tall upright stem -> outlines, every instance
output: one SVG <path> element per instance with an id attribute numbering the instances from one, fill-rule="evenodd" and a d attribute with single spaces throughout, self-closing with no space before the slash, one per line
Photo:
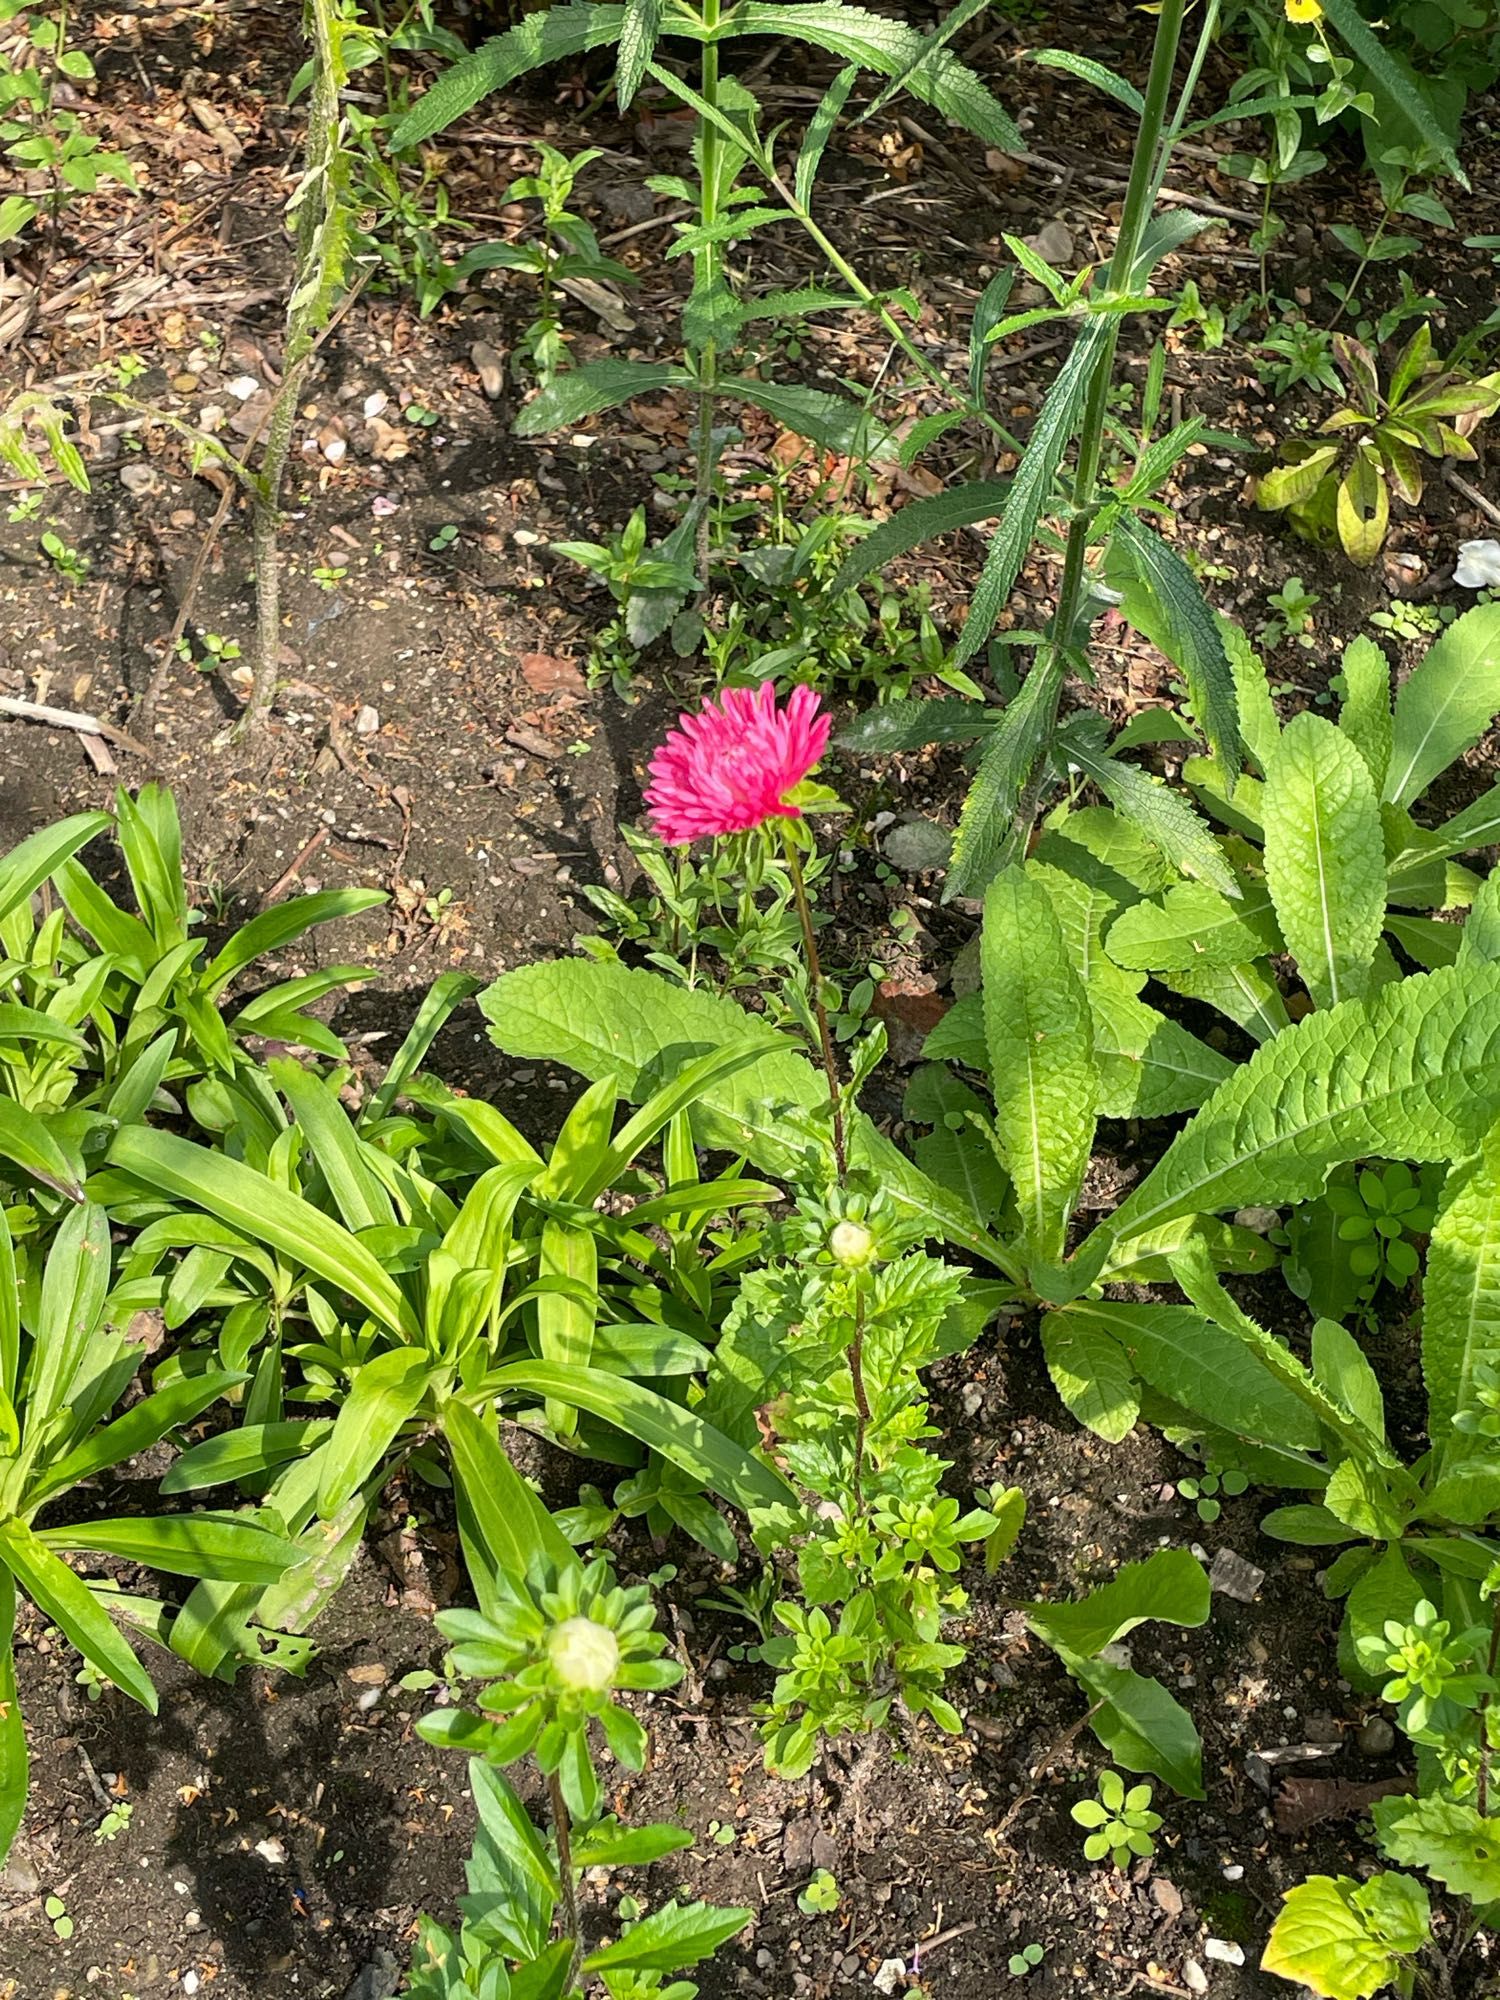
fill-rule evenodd
<path id="1" fill-rule="evenodd" d="M 697 576 L 700 594 L 705 596 L 709 588 L 710 520 L 714 470 L 714 394 L 717 377 L 717 343 L 711 337 L 703 342 L 698 355 L 699 406 L 695 490 L 698 517 L 696 533 Z M 722 136 L 714 122 L 702 120 L 699 126 L 700 161 L 699 222 L 706 227 L 717 221 Z M 719 54 L 717 41 L 705 40 L 700 59 L 700 93 L 707 105 L 718 108 Z M 698 254 L 695 289 L 710 289 L 722 279 L 720 246 L 709 241 Z M 718 29 L 721 0 L 703 0 L 702 17 L 705 30 Z"/>
<path id="2" fill-rule="evenodd" d="M 1117 294 L 1129 292 L 1144 233 L 1166 161 L 1162 149 L 1165 119 L 1187 0 L 1164 0 L 1158 15 L 1152 58 L 1115 248 L 1107 270 L 1106 291 Z M 1072 512 L 1065 549 L 1063 573 L 1048 643 L 1053 648 L 1071 641 L 1083 594 L 1086 554 L 1095 512 L 1096 492 L 1122 315 L 1114 315 L 1093 374 L 1078 438 Z M 1060 684 L 1046 716 L 1038 716 L 1038 742 L 1047 742 L 1055 723 Z M 1023 848 L 1030 828 L 1018 817 L 1014 840 Z M 1036 797 L 1028 792 L 1027 821 L 1035 813 Z"/>
<path id="3" fill-rule="evenodd" d="M 846 1181 L 848 1168 L 841 1091 L 835 1054 L 824 1002 L 821 964 L 803 875 L 793 833 L 789 827 L 784 830 L 783 844 L 803 938 L 813 1007 L 829 1094 L 833 1146 L 838 1180 L 841 1185 Z"/>
<path id="4" fill-rule="evenodd" d="M 572 1953 L 568 1975 L 564 1990 L 571 1993 L 577 1984 L 583 1949 L 571 1849 L 571 1820 L 557 1773 L 548 1775 L 548 1795 L 557 1851 L 564 1935 L 572 1942 Z"/>

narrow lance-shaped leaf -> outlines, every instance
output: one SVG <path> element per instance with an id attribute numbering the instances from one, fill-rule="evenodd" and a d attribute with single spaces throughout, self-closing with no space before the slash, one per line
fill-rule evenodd
<path id="1" fill-rule="evenodd" d="M 652 57 L 661 24 L 661 0 L 626 0 L 621 28 L 616 78 L 616 91 L 620 110 L 627 110 L 639 88 Z"/>
<path id="2" fill-rule="evenodd" d="M 1019 867 L 1005 868 L 986 892 L 981 950 L 985 1031 L 995 1106 L 995 1128 L 1015 1190 L 1031 1256 L 1052 1262 L 1061 1255 L 1068 1217 L 1090 1156 L 1098 1091 L 1091 1014 L 1085 989 L 1073 966 L 1054 907 L 1044 887 Z"/>
<path id="3" fill-rule="evenodd" d="M 405 117 L 389 141 L 392 153 L 404 151 L 450 126 L 486 96 L 503 88 L 533 69 L 619 40 L 626 10 L 620 5 L 569 4 L 534 13 L 504 34 L 485 41 L 474 53 L 447 69 Z"/>
<path id="4" fill-rule="evenodd" d="M 1349 642 L 1342 657 L 1341 668 L 1345 684 L 1338 725 L 1346 737 L 1355 745 L 1367 766 L 1378 796 L 1385 783 L 1392 752 L 1391 680 L 1389 663 L 1380 647 L 1362 633 Z"/>
<path id="5" fill-rule="evenodd" d="M 1330 720 L 1304 711 L 1283 732 L 1267 776 L 1265 855 L 1267 876 L 1281 930 L 1316 1006 L 1324 1008 L 1365 993 L 1385 915 L 1384 840 L 1374 786 L 1364 757 Z"/>
<path id="6" fill-rule="evenodd" d="M 825 149 L 859 73 L 857 66 L 849 65 L 840 71 L 828 88 L 808 125 L 795 167 L 794 188 L 796 199 L 803 209 L 810 209 L 817 171 Z"/>
<path id="7" fill-rule="evenodd" d="M 1243 761 L 1235 682 L 1218 624 L 1191 569 L 1178 552 L 1135 515 L 1123 513 L 1116 528 L 1115 547 L 1127 558 L 1144 588 L 1139 601 L 1126 605 L 1133 624 L 1149 617 L 1156 629 L 1147 633 L 1183 671 L 1197 721 L 1224 769 L 1237 776 Z"/>
<path id="8" fill-rule="evenodd" d="M 10 1570 L 0 1564 L 0 1862 L 4 1861 L 23 1817 L 29 1786 L 29 1762 L 27 1741 L 16 1680 L 14 1660 L 14 1631 L 17 1605 L 15 1586 Z"/>
<path id="9" fill-rule="evenodd" d="M 1063 655 L 1051 645 L 1040 651 L 1020 691 L 1001 712 L 965 799 L 954 841 L 946 895 L 981 893 L 988 883 L 1013 823 L 1022 792 L 1047 747 L 1047 738 L 1064 674 Z"/>
<path id="10" fill-rule="evenodd" d="M 1152 775 L 1075 739 L 1069 745 L 1069 756 L 1093 779 L 1122 816 L 1128 819 L 1181 872 L 1211 885 L 1233 899 L 1241 895 L 1239 882 L 1208 826 L 1192 807 Z"/>

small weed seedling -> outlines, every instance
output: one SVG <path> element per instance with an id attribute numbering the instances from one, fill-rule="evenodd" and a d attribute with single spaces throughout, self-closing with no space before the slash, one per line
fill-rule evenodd
<path id="1" fill-rule="evenodd" d="M 1124 1870 L 1134 1856 L 1149 1857 L 1157 1851 L 1153 1836 L 1163 1823 L 1160 1815 L 1150 1810 L 1152 1786 L 1142 1783 L 1126 1789 L 1123 1778 L 1112 1768 L 1100 1773 L 1097 1798 L 1079 1801 L 1070 1809 L 1073 1820 L 1088 1830 L 1083 1852 L 1089 1861 L 1098 1861 L 1108 1855 L 1117 1869 Z"/>
<path id="2" fill-rule="evenodd" d="M 1023 1978 L 1029 1975 L 1041 1963 L 1045 1953 L 1045 1947 L 1032 1941 L 1008 1958 L 1008 1970 L 1014 1977 Z"/>
<path id="3" fill-rule="evenodd" d="M 40 537 L 40 548 L 57 575 L 69 583 L 80 584 L 86 579 L 92 566 L 90 559 L 79 550 L 69 545 L 54 531 L 49 530 Z"/>
<path id="4" fill-rule="evenodd" d="M 1218 1520 L 1222 1510 L 1220 1495 L 1236 1498 L 1247 1490 L 1249 1483 L 1247 1475 L 1240 1471 L 1226 1468 L 1211 1460 L 1201 1474 L 1177 1481 L 1177 1489 L 1182 1498 L 1194 1503 L 1198 1518 L 1207 1525 Z"/>
<path id="5" fill-rule="evenodd" d="M 835 1876 L 827 1869 L 820 1868 L 815 1870 L 807 1885 L 797 1896 L 797 1905 L 804 1915 L 830 1914 L 838 1909 L 840 1902 L 840 1891 Z"/>

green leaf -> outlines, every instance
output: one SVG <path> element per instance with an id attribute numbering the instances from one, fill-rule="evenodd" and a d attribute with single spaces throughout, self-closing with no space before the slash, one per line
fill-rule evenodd
<path id="1" fill-rule="evenodd" d="M 1439 773 L 1481 738 L 1500 708 L 1500 603 L 1488 603 L 1470 610 L 1446 629 L 1396 693 L 1390 765 L 1381 795 L 1383 801 L 1409 808 Z"/>
<path id="2" fill-rule="evenodd" d="M 1441 1207 L 1431 1233 L 1423 1290 L 1422 1365 L 1428 1400 L 1428 1431 L 1433 1445 L 1443 1451 L 1458 1444 L 1452 1433 L 1455 1415 L 1473 1403 L 1475 1368 L 1482 1360 L 1493 1364 L 1500 1352 L 1500 1123 L 1485 1132 L 1477 1154 L 1455 1165 L 1446 1179 Z"/>
<path id="3" fill-rule="evenodd" d="M 737 396 L 770 414 L 781 425 L 814 442 L 827 452 L 877 461 L 895 456 L 895 442 L 886 426 L 863 404 L 806 385 L 724 375 L 717 384 L 718 391 L 729 398 Z"/>
<path id="4" fill-rule="evenodd" d="M 934 743 L 966 743 L 985 731 L 987 711 L 977 702 L 959 697 L 903 698 L 867 709 L 842 728 L 833 739 L 838 746 L 863 754 L 884 754 L 925 747 Z M 903 509 L 897 520 L 911 509 Z"/>
<path id="5" fill-rule="evenodd" d="M 547 1217 L 542 1226 L 537 1272 L 538 1277 L 568 1280 L 570 1289 L 547 1291 L 536 1300 L 538 1340 L 543 1359 L 567 1367 L 588 1365 L 591 1353 L 598 1302 L 597 1244 L 593 1232 Z M 566 1403 L 551 1402 L 546 1406 L 547 1423 L 562 1437 L 576 1431 L 576 1412 Z M 577 1296 L 579 1287 L 588 1297 Z"/>
<path id="6" fill-rule="evenodd" d="M 1276 981 L 1263 966 L 1253 963 L 1224 965 L 1208 964 L 1159 973 L 1158 980 L 1171 991 L 1213 1007 L 1241 1026 L 1257 1043 L 1267 1041 L 1290 1025 L 1290 1018 Z"/>
<path id="7" fill-rule="evenodd" d="M 1042 884 L 1017 866 L 997 874 L 985 896 L 981 953 L 985 1031 L 998 1141 L 1015 1189 L 1029 1255 L 1048 1263 L 1061 1256 L 1069 1214 L 1091 1154 L 1099 1074 L 1093 1055 L 1093 1023 L 1084 986 L 1072 964 L 1052 902 Z"/>
<path id="8" fill-rule="evenodd" d="M 230 1581 L 275 1584 L 303 1553 L 272 1527 L 248 1513 L 200 1512 L 187 1514 L 96 1520 L 39 1531 L 37 1540 L 54 1551 L 97 1551 L 176 1574 Z"/>
<path id="9" fill-rule="evenodd" d="M 20 1168 L 22 1172 L 76 1203 L 83 1198 L 75 1164 L 59 1143 L 49 1123 L 42 1114 L 28 1109 L 8 1097 L 0 1097 L 0 1158 Z"/>
<path id="10" fill-rule="evenodd" d="M 23 1817 L 29 1789 L 29 1761 L 27 1741 L 15 1674 L 14 1633 L 17 1606 L 14 1581 L 9 1569 L 0 1564 L 0 1864 L 5 1860 Z"/>
<path id="11" fill-rule="evenodd" d="M 1346 683 L 1337 725 L 1362 756 L 1379 797 L 1385 784 L 1391 758 L 1393 731 L 1390 666 L 1382 649 L 1365 635 L 1357 635 L 1344 650 L 1340 666 Z"/>
<path id="12" fill-rule="evenodd" d="M 455 1473 L 491 1557 L 513 1575 L 524 1576 L 537 1557 L 561 1571 L 580 1568 L 579 1559 L 540 1499 L 519 1475 L 489 1423 L 454 1398 L 443 1405 L 441 1419 L 452 1453 Z"/>
<path id="13" fill-rule="evenodd" d="M 1041 755 L 1045 752 L 1066 670 L 1059 649 L 1049 646 L 1039 652 L 1020 691 L 1001 712 L 964 801 L 950 862 L 948 894 L 978 894 L 988 886 L 1006 839 L 1011 832 L 1020 796 Z"/>
<path id="14" fill-rule="evenodd" d="M 803 209 L 811 209 L 817 171 L 826 147 L 858 76 L 858 66 L 850 64 L 841 70 L 825 92 L 807 127 L 795 166 L 794 189 L 796 200 Z"/>
<path id="15" fill-rule="evenodd" d="M 1211 1612 L 1211 1595 L 1207 1573 L 1198 1559 L 1183 1549 L 1159 1550 L 1146 1561 L 1124 1565 L 1113 1580 L 1082 1599 L 1072 1603 L 1028 1602 L 1024 1607 L 1028 1623 L 1048 1644 L 1069 1654 L 1090 1659 L 1147 1620 L 1162 1620 L 1188 1629 L 1205 1624 Z"/>
<path id="16" fill-rule="evenodd" d="M 1154 532 L 1140 517 L 1128 512 L 1121 515 L 1110 551 L 1128 560 L 1144 593 L 1144 601 L 1135 604 L 1127 597 L 1127 617 L 1139 624 L 1138 611 L 1151 618 L 1151 626 L 1142 625 L 1148 636 L 1184 673 L 1194 714 L 1222 767 L 1237 777 L 1243 762 L 1235 681 L 1219 626 L 1191 569 L 1176 549 Z"/>
<path id="17" fill-rule="evenodd" d="M 1173 886 L 1159 902 L 1142 900 L 1123 912 L 1108 930 L 1107 951 L 1119 965 L 1153 973 L 1233 966 L 1279 952 L 1283 947 L 1268 889 L 1251 884 L 1239 899 L 1233 901 L 1205 883 L 1186 883 Z"/>
<path id="18" fill-rule="evenodd" d="M 1235 682 L 1240 730 L 1245 747 L 1257 768 L 1264 774 L 1279 737 L 1280 728 L 1265 667 L 1240 625 L 1232 619 L 1221 617 L 1217 623 Z"/>
<path id="19" fill-rule="evenodd" d="M 988 4 L 990 0 L 957 0 L 951 11 L 908 57 L 901 68 L 860 116 L 861 123 L 879 114 L 901 90 L 910 87 L 914 74 L 954 38 L 957 32 L 980 14 Z"/>
<path id="20" fill-rule="evenodd" d="M 345 1227 L 356 1234 L 364 1230 L 394 1226 L 397 1220 L 394 1204 L 339 1097 L 329 1089 L 328 1084 L 291 1059 L 272 1057 L 267 1064 L 269 1074 L 286 1101 L 324 1178 Z"/>
<path id="21" fill-rule="evenodd" d="M 805 1171 L 807 1151 L 826 1127 L 827 1082 L 788 1040 L 731 1001 L 700 990 L 688 991 L 656 974 L 595 961 L 572 959 L 535 964 L 501 976 L 480 999 L 496 1043 L 515 1057 L 563 1062 L 591 1079 L 614 1075 L 624 1093 L 639 1101 L 703 1053 L 748 1041 L 762 1046 L 764 1057 L 707 1088 L 688 1114 L 698 1144 L 751 1159 L 759 1169 L 781 1179 L 794 1179 Z M 896 1206 L 922 1227 L 1007 1268 L 1007 1254 L 950 1193 L 927 1179 L 860 1113 L 848 1121 L 851 1158 L 880 1178 Z"/>
<path id="22" fill-rule="evenodd" d="M 582 1970 L 585 1975 L 617 1968 L 673 1972 L 712 1956 L 719 1946 L 744 1928 L 754 1913 L 748 1909 L 695 1903 L 683 1905 L 672 1900 L 625 1930 L 620 1937 L 584 1959 Z"/>
<path id="23" fill-rule="evenodd" d="M 1051 501 L 1055 479 L 1066 448 L 1077 429 L 1094 372 L 1110 342 L 1114 322 L 1105 316 L 1091 316 L 1082 323 L 1072 349 L 1049 390 L 1028 439 L 1026 450 L 1012 477 L 1009 500 L 993 536 L 955 653 L 955 663 L 962 667 L 984 647 L 1025 561 L 1041 514 Z"/>
<path id="24" fill-rule="evenodd" d="M 691 1412 L 631 1380 L 593 1368 L 559 1366 L 545 1362 L 518 1361 L 492 1371 L 486 1384 L 497 1392 L 513 1390 L 557 1398 L 610 1422 L 683 1468 L 704 1485 L 743 1509 L 798 1506 L 794 1492 L 784 1479 Z"/>
<path id="25" fill-rule="evenodd" d="M 424 1350 L 392 1347 L 357 1366 L 350 1391 L 340 1407 L 331 1436 L 320 1451 L 319 1513 L 326 1519 L 338 1513 L 379 1466 L 402 1427 L 417 1412 L 433 1380 L 434 1365 Z"/>
<path id="26" fill-rule="evenodd" d="M 0 1520 L 0 1560 L 44 1616 L 59 1626 L 67 1639 L 97 1670 L 153 1714 L 157 1712 L 157 1693 L 137 1658 L 93 1596 L 87 1585 L 20 1520 Z"/>
<path id="27" fill-rule="evenodd" d="M 1333 1166 L 1367 1157 L 1443 1161 L 1472 1153 L 1500 1108 L 1500 968 L 1484 965 L 1414 975 L 1373 995 L 1308 1017 L 1263 1046 L 1209 1099 L 1112 1218 L 1093 1235 L 1079 1261 L 1085 1271 L 1118 1241 L 1181 1216 L 1255 1204 L 1301 1202 L 1316 1197 Z"/>
<path id="28" fill-rule="evenodd" d="M 249 1424 L 205 1439 L 176 1458 L 163 1478 L 160 1489 L 163 1494 L 177 1494 L 238 1481 L 272 1469 L 309 1452 L 329 1435 L 333 1426 L 333 1419 Z"/>
<path id="29" fill-rule="evenodd" d="M 653 55 L 661 24 L 661 0 L 626 0 L 621 27 L 616 76 L 616 94 L 621 111 L 627 110 L 640 86 Z"/>
<path id="30" fill-rule="evenodd" d="M 1385 914 L 1384 838 L 1373 783 L 1363 756 L 1332 722 L 1306 710 L 1285 727 L 1267 776 L 1265 854 L 1267 876 L 1280 928 L 1316 1006 L 1325 1008 L 1365 993 Z"/>
<path id="31" fill-rule="evenodd" d="M 1304 1449 L 1317 1448 L 1322 1440 L 1318 1424 L 1298 1397 L 1269 1372 L 1253 1350 L 1199 1311 L 1180 1306 L 1077 1300 L 1064 1309 L 1066 1318 L 1097 1329 L 1119 1342 L 1135 1374 L 1179 1406 L 1225 1430 L 1253 1440 Z"/>
<path id="32" fill-rule="evenodd" d="M 913 28 L 840 0 L 774 0 L 743 0 L 725 18 L 720 34 L 760 34 L 806 42 L 889 77 L 907 70 L 906 89 L 988 143 L 1007 152 L 1024 151 L 1024 142 L 1013 121 L 976 75 L 944 49 L 924 52 L 924 38 Z M 686 23 L 676 31 L 692 35 L 692 25 Z"/>
<path id="33" fill-rule="evenodd" d="M 1312 1369 L 1317 1381 L 1378 1441 L 1384 1442 L 1386 1433 L 1384 1404 L 1379 1379 L 1356 1339 L 1335 1321 L 1320 1319 L 1314 1324 L 1311 1346 Z"/>
<path id="34" fill-rule="evenodd" d="M 1465 1897 L 1481 1907 L 1500 1903 L 1500 1818 L 1482 1815 L 1471 1806 L 1438 1796 L 1421 1798 L 1395 1797 L 1375 1801 L 1372 1811 L 1380 1846 L 1392 1861 L 1425 1870 L 1454 1895 Z"/>
<path id="35" fill-rule="evenodd" d="M 1100 1659 L 1087 1659 L 1063 1653 L 1063 1663 L 1099 1706 L 1090 1725 L 1115 1765 L 1132 1772 L 1149 1772 L 1159 1777 L 1183 1797 L 1203 1798 L 1201 1739 L 1190 1715 L 1159 1682 Z"/>
<path id="36" fill-rule="evenodd" d="M 1074 1417 L 1107 1442 L 1118 1443 L 1132 1430 L 1140 1411 L 1135 1373 L 1128 1363 L 1119 1343 L 1075 1314 L 1052 1313 L 1042 1321 L 1042 1344 L 1048 1372 L 1063 1402 Z"/>
<path id="37" fill-rule="evenodd" d="M 516 436 L 538 436 L 577 424 L 587 417 L 615 407 L 634 398 L 668 389 L 692 387 L 692 379 L 683 368 L 667 364 L 612 360 L 589 363 L 560 373 L 518 413 L 514 426 Z"/>
<path id="38" fill-rule="evenodd" d="M 829 596 L 835 599 L 901 554 L 934 537 L 1004 513 L 1010 489 L 1010 480 L 970 480 L 927 498 L 914 500 L 870 530 L 850 551 L 828 587 Z M 887 713 L 885 706 L 868 712 L 876 717 Z"/>
<path id="39" fill-rule="evenodd" d="M 1154 776 L 1073 739 L 1069 746 L 1070 758 L 1092 778 L 1121 815 L 1131 822 L 1181 873 L 1208 883 L 1230 898 L 1240 893 L 1233 871 L 1207 825 L 1192 807 Z"/>
<path id="40" fill-rule="evenodd" d="M 35 1476 L 26 1491 L 29 1510 L 84 1480 L 149 1450 L 173 1429 L 192 1422 L 204 1409 L 245 1379 L 242 1374 L 210 1369 L 202 1374 L 184 1375 L 145 1397 L 113 1422 L 91 1432 L 84 1442 Z M 0 1286 L 6 1275 L 0 1271 Z"/>
<path id="41" fill-rule="evenodd" d="M 0 919 L 25 903 L 39 886 L 86 843 L 111 827 L 109 815 L 93 812 L 72 816 L 42 829 L 22 840 L 0 860 Z"/>
<path id="42" fill-rule="evenodd" d="M 1360 11 L 1354 0 L 1326 0 L 1322 13 L 1383 95 L 1388 98 L 1410 127 L 1412 138 L 1436 149 L 1449 173 L 1467 190 L 1469 184 L 1452 149 L 1443 136 L 1443 119 L 1415 79 L 1412 71 L 1393 58 Z"/>
<path id="43" fill-rule="evenodd" d="M 349 888 L 299 896 L 261 913 L 241 927 L 210 963 L 203 976 L 203 991 L 210 1000 L 218 997 L 240 971 L 260 957 L 281 950 L 316 927 L 383 905 L 389 898 L 380 890 Z"/>
<path id="44" fill-rule="evenodd" d="M 409 1302 L 376 1258 L 352 1235 L 304 1201 L 243 1164 L 163 1132 L 133 1126 L 118 1131 L 107 1156 L 109 1163 L 148 1185 L 207 1210 L 250 1238 L 267 1244 L 298 1267 L 313 1271 L 358 1301 L 383 1324 L 408 1339 L 417 1340 L 421 1333 Z"/>
<path id="45" fill-rule="evenodd" d="M 1401 1952 L 1376 1931 L 1365 1908 L 1360 1906 L 1361 1885 L 1353 1878 L 1314 1875 L 1287 1892 L 1261 1960 L 1262 1969 L 1304 1987 L 1327 2000 L 1365 2000 L 1394 1981 L 1401 1969 Z M 1425 1905 L 1425 1892 L 1414 1882 L 1411 1886 Z M 1402 1949 L 1416 1950 L 1420 1939 Z"/>
<path id="46" fill-rule="evenodd" d="M 1332 1547 L 1346 1544 L 1355 1538 L 1355 1531 L 1324 1506 L 1298 1503 L 1271 1510 L 1260 1522 L 1261 1532 L 1274 1539 L 1301 1546 Z"/>
<path id="47" fill-rule="evenodd" d="M 1064 71 L 1094 86 L 1123 105 L 1138 117 L 1144 112 L 1144 101 L 1139 91 L 1121 76 L 1094 60 L 1065 50 L 1048 48 L 1028 51 L 1029 59 L 1045 66 Z"/>
<path id="48" fill-rule="evenodd" d="M 44 1269 L 36 1315 L 27 1406 L 28 1428 L 46 1423 L 67 1403 L 103 1314 L 110 1281 L 111 1257 L 109 1220 L 104 1208 L 89 1202 L 68 1212 L 54 1237 Z"/>
<path id="49" fill-rule="evenodd" d="M 404 118 L 389 140 L 392 153 L 407 150 L 451 125 L 492 92 L 499 91 L 529 71 L 620 39 L 626 10 L 618 5 L 568 4 L 532 14 L 506 33 L 486 41 L 473 53 L 446 70 Z"/>

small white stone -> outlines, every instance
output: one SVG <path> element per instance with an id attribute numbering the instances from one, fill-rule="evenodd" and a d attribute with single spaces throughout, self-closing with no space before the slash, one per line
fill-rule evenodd
<path id="1" fill-rule="evenodd" d="M 526 547 L 538 546 L 543 538 L 534 531 L 524 529 L 517 529 L 513 532 L 512 539 L 517 546 Z"/>
<path id="2" fill-rule="evenodd" d="M 253 375 L 246 374 L 236 378 L 227 385 L 227 391 L 242 403 L 258 393 L 262 385 Z"/>
<path id="3" fill-rule="evenodd" d="M 1236 1942 L 1210 1937 L 1205 1940 L 1204 1949 L 1206 1957 L 1211 1961 L 1238 1967 L 1245 1963 L 1245 1955 L 1242 1947 Z"/>
<path id="4" fill-rule="evenodd" d="M 1224 1866 L 1222 1870 L 1223 1878 L 1229 1882 L 1237 1882 L 1243 1879 L 1245 1872 L 1243 1865 L 1239 1864 L 1229 1864 Z"/>
<path id="5" fill-rule="evenodd" d="M 282 1841 L 274 1836 L 255 1843 L 254 1851 L 271 1866 L 284 1866 L 287 1859 L 287 1851 Z"/>
<path id="6" fill-rule="evenodd" d="M 873 1984 L 876 1991 L 884 1995 L 894 1995 L 898 1989 L 898 1982 L 905 1982 L 906 1966 L 904 1961 L 898 1958 L 891 1958 L 883 1961 L 873 1976 Z"/>
<path id="7" fill-rule="evenodd" d="M 361 706 L 356 717 L 354 726 L 356 735 L 367 736 L 377 734 L 380 728 L 380 718 L 378 710 L 368 704 Z"/>
<path id="8" fill-rule="evenodd" d="M 366 419 L 372 419 L 382 414 L 388 405 L 389 399 L 384 391 L 376 391 L 365 398 L 362 406 L 363 414 Z"/>
<path id="9" fill-rule="evenodd" d="M 181 1983 L 184 1993 L 191 1996 L 198 1992 L 200 1983 L 199 1975 L 196 1971 L 190 1969 L 183 1975 Z"/>
<path id="10" fill-rule="evenodd" d="M 1205 1994 L 1209 1989 L 1208 1977 L 1201 1965 L 1195 1959 L 1189 1959 L 1184 1962 L 1182 1970 L 1183 1983 L 1194 1994 Z"/>

